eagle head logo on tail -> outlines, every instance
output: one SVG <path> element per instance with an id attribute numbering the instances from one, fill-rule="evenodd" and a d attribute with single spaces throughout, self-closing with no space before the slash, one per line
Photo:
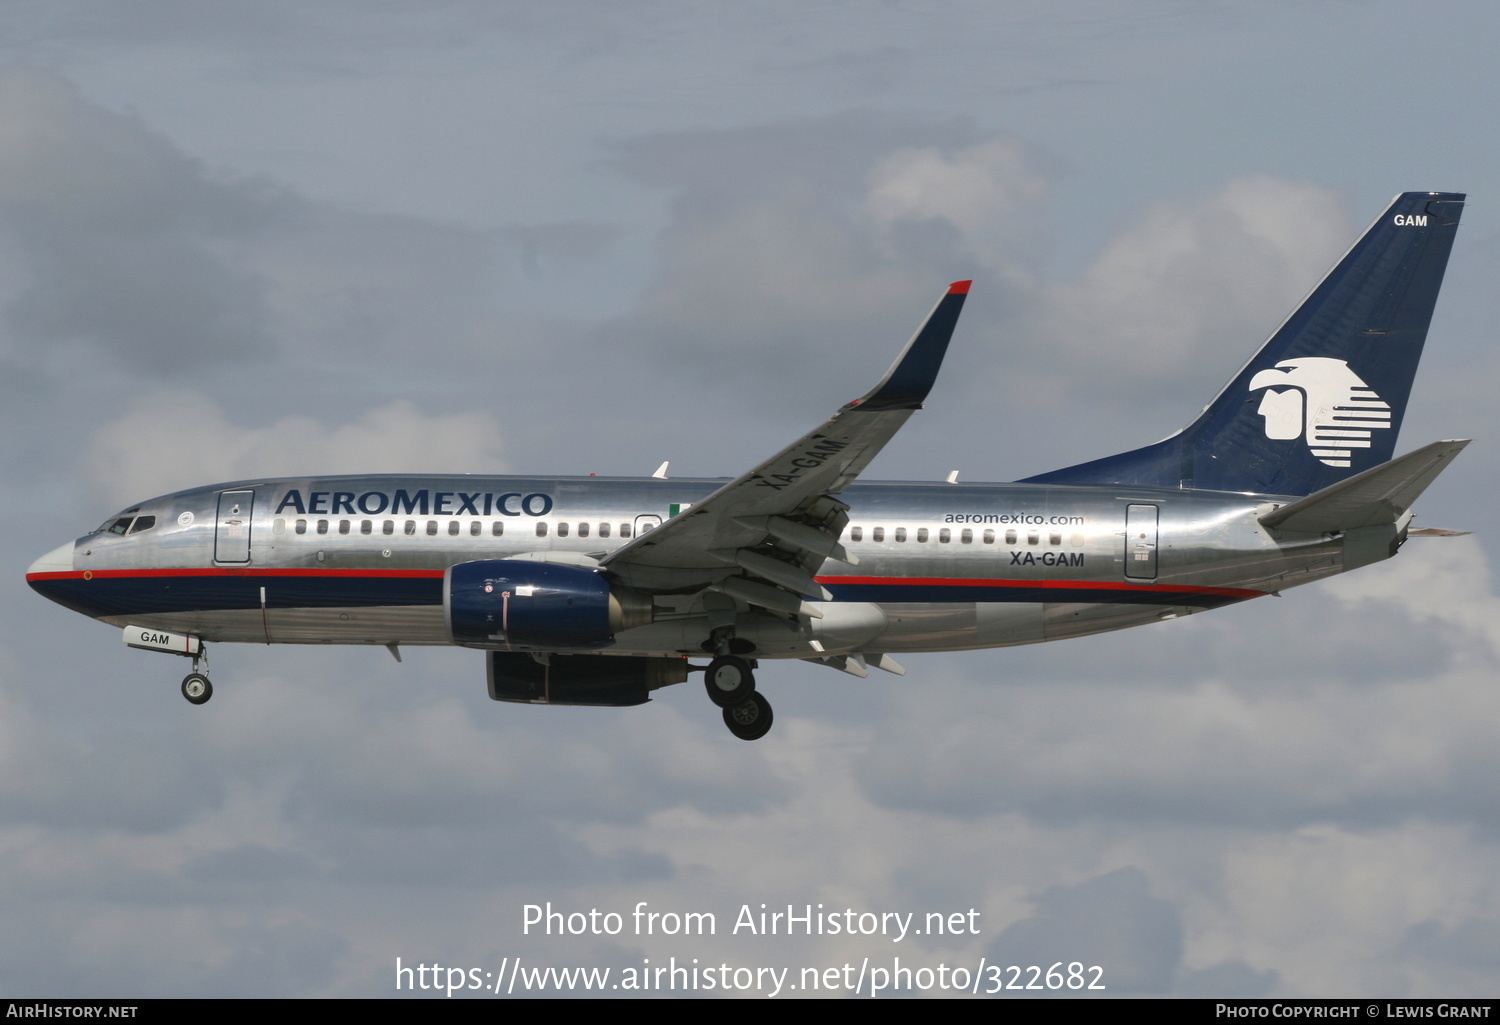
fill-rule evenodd
<path id="1" fill-rule="evenodd" d="M 1325 357 L 1301 357 L 1280 361 L 1275 368 L 1259 371 L 1250 381 L 1249 390 L 1268 389 L 1256 411 L 1265 418 L 1265 435 L 1272 440 L 1292 440 L 1303 436 L 1313 456 L 1328 466 L 1349 468 L 1352 449 L 1370 448 L 1371 431 L 1390 428 L 1391 407 L 1348 367 L 1346 361 Z"/>

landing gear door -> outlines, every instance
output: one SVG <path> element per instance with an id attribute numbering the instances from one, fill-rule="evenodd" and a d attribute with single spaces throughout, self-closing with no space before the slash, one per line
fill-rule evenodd
<path id="1" fill-rule="evenodd" d="M 215 539 L 215 561 L 222 563 L 248 563 L 250 559 L 250 539 L 254 491 L 226 491 L 219 495 Z"/>
<path id="2" fill-rule="evenodd" d="M 1158 576 L 1158 507 L 1154 505 L 1127 505 L 1127 517 L 1125 541 L 1125 576 L 1132 579 L 1153 580 Z"/>

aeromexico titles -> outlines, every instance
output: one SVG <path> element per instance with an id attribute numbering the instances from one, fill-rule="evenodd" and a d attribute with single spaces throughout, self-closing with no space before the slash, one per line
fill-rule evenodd
<path id="1" fill-rule="evenodd" d="M 869 667 L 902 674 L 896 655 L 1040 642 L 1160 621 L 1276 592 L 1388 558 L 1413 534 L 1411 505 L 1467 441 L 1438 441 L 1394 459 L 1394 447 L 1460 215 L 1461 193 L 1400 194 L 1194 422 L 1156 444 L 1011 483 L 857 482 L 858 475 L 929 395 L 970 284 L 953 284 L 877 386 L 790 445 L 732 481 L 666 478 L 342 477 L 239 481 L 143 501 L 36 561 L 26 579 L 51 600 L 122 629 L 127 645 L 192 657 L 182 691 L 195 704 L 209 700 L 206 642 L 383 644 L 387 647 L 450 643 L 484 650 L 491 698 L 539 704 L 634 705 L 702 670 L 708 695 L 735 736 L 755 740 L 770 728 L 772 712 L 755 679 L 768 660 L 801 659 L 863 677 Z"/>

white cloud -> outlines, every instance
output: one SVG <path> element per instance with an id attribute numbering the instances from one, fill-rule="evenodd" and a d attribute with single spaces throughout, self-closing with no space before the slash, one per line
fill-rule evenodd
<path id="1" fill-rule="evenodd" d="M 1038 327 L 1048 341 L 1076 360 L 1081 374 L 1141 379 L 1176 378 L 1180 365 L 1212 350 L 1249 355 L 1320 277 L 1351 238 L 1339 196 L 1321 187 L 1267 176 L 1235 178 L 1213 194 L 1194 200 L 1157 203 L 1110 241 L 1077 280 L 1049 285 L 1041 292 Z"/>
<path id="2" fill-rule="evenodd" d="M 1047 191 L 1048 181 L 1032 169 L 1023 146 L 1014 139 L 993 139 L 949 154 L 936 148 L 907 148 L 885 157 L 871 171 L 865 205 L 866 214 L 885 232 L 904 222 L 939 221 L 951 226 L 972 252 L 994 270 L 1007 271 L 1015 267 L 1016 258 L 994 234 L 1006 215 L 1019 206 L 1039 200 Z"/>

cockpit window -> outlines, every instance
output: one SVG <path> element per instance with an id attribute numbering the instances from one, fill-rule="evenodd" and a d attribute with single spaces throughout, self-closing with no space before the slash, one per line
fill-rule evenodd
<path id="1" fill-rule="evenodd" d="M 153 515 L 143 515 L 136 518 L 129 531 L 132 534 L 151 529 L 156 524 L 156 517 Z"/>
<path id="2" fill-rule="evenodd" d="M 110 533 L 123 535 L 129 531 L 133 518 L 139 507 L 135 507 L 108 519 L 91 533 Z"/>

